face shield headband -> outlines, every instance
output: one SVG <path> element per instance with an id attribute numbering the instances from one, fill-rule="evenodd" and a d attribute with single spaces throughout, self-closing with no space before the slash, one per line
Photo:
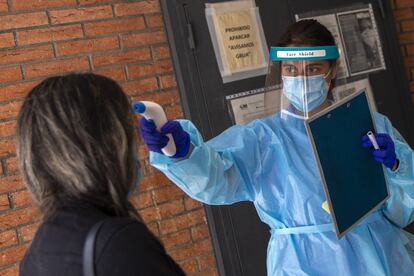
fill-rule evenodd
<path id="1" fill-rule="evenodd" d="M 270 60 L 273 61 L 296 60 L 320 60 L 339 59 L 339 51 L 337 46 L 333 45 L 331 46 L 325 46 L 303 47 L 271 47 L 270 54 Z"/>

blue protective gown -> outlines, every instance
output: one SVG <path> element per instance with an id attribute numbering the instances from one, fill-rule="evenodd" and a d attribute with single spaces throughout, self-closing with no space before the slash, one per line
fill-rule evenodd
<path id="1" fill-rule="evenodd" d="M 388 133 L 395 143 L 397 156 L 400 161 L 399 169 L 395 173 L 387 169 L 386 175 L 390 187 L 391 197 L 380 209 L 338 241 L 332 227 L 330 215 L 320 207 L 326 201 L 320 176 L 308 137 L 304 127 L 303 120 L 291 117 L 286 122 L 277 114 L 254 121 L 247 125 L 238 125 L 231 127 L 218 136 L 206 143 L 192 123 L 185 120 L 180 121 L 183 127 L 190 135 L 194 148 L 190 156 L 183 160 L 173 160 L 161 154 L 151 152 L 150 158 L 151 164 L 163 172 L 192 198 L 210 205 L 221 205 L 244 201 L 252 201 L 261 220 L 271 228 L 271 236 L 268 247 L 267 258 L 267 267 L 268 275 L 353 275 L 357 276 L 404 275 L 414 275 L 414 264 L 408 254 L 400 227 L 404 227 L 414 220 L 414 153 L 385 116 L 375 113 L 374 117 L 378 133 Z"/>

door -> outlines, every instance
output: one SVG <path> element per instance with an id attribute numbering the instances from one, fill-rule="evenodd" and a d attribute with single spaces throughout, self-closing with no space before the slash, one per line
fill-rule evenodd
<path id="1" fill-rule="evenodd" d="M 178 85 L 185 116 L 193 121 L 207 141 L 233 124 L 224 98 L 229 95 L 264 87 L 265 75 L 227 83 L 223 83 L 218 67 L 205 16 L 205 4 L 220 1 L 208 0 L 161 0 L 162 7 Z M 252 204 L 247 202 L 226 206 L 205 206 L 220 275 L 266 275 L 266 252 L 269 235 L 269 228 L 261 223 Z M 374 7 L 375 14 L 382 39 L 387 70 L 375 73 L 370 78 L 379 111 L 387 115 L 410 143 L 414 145 L 413 112 L 401 59 L 390 8 L 387 1 L 371 1 Z M 361 2 L 345 0 L 317 0 L 313 1 L 303 0 L 255 0 L 259 10 L 268 47 L 273 46 L 288 25 L 295 21 L 295 14 L 318 10 L 326 10 Z"/>

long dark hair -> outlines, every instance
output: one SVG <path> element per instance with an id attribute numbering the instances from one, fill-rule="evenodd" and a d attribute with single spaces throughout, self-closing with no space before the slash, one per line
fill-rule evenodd
<path id="1" fill-rule="evenodd" d="M 136 156 L 135 131 L 130 103 L 120 86 L 109 78 L 89 73 L 85 73 L 47 78 L 31 90 L 25 99 L 18 116 L 17 127 L 17 152 L 20 168 L 27 186 L 33 195 L 44 216 L 51 214 L 60 204 L 83 201 L 90 203 L 102 210 L 118 216 L 130 216 L 139 218 L 137 213 L 127 198 L 129 191 L 136 179 L 139 166 Z"/>

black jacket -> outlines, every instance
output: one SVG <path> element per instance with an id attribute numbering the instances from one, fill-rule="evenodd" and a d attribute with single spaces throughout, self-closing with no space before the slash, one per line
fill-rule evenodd
<path id="1" fill-rule="evenodd" d="M 88 232 L 93 225 L 103 219 L 110 217 L 109 215 L 88 204 L 75 204 L 71 206 L 61 207 L 40 226 L 33 240 L 20 265 L 20 276 L 79 276 L 83 275 L 82 256 L 84 243 Z M 134 275 L 163 276 L 184 275 L 181 269 L 166 253 L 159 241 L 152 235 L 144 224 L 135 220 L 124 218 L 115 219 L 105 223 L 97 236 L 96 245 L 95 263 L 97 276 L 120 275 L 125 276 Z"/>

